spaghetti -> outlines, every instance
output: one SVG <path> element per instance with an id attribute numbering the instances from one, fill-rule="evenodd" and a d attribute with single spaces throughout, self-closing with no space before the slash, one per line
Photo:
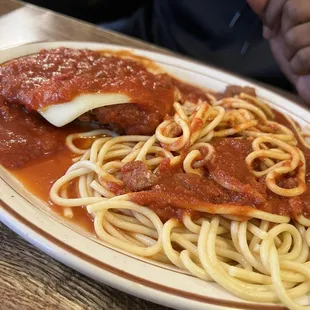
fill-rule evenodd
<path id="1" fill-rule="evenodd" d="M 308 141 L 310 131 L 303 131 L 289 118 L 282 124 L 277 121 L 277 115 L 260 99 L 244 93 L 218 100 L 211 92 L 208 96 L 211 103 L 200 101 L 196 104 L 175 102 L 173 106 L 175 114 L 165 119 L 157 128 L 153 136 L 130 135 L 121 137 L 106 129 L 68 135 L 66 145 L 76 156 L 72 165 L 63 176 L 54 183 L 50 192 L 52 202 L 63 207 L 67 217 L 74 217 L 75 208 L 85 207 L 94 220 L 94 229 L 100 239 L 114 246 L 136 255 L 172 264 L 203 280 L 216 282 L 235 295 L 243 299 L 260 302 L 281 302 L 290 309 L 305 309 L 293 300 L 310 292 L 310 234 L 309 155 L 310 147 Z M 76 140 L 93 138 L 90 148 L 77 147 Z"/>

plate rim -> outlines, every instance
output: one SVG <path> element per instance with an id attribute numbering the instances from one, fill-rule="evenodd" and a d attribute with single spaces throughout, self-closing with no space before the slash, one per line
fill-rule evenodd
<path id="1" fill-rule="evenodd" d="M 108 265 L 108 268 L 102 268 L 108 273 L 118 277 L 117 282 L 101 278 L 95 279 L 114 287 L 118 288 L 122 286 L 121 290 L 133 295 L 172 307 L 180 307 L 180 299 L 184 300 L 186 310 L 194 305 L 189 302 L 203 302 L 204 306 L 210 305 L 215 309 L 230 309 L 238 307 L 240 309 L 271 309 L 276 310 L 287 309 L 281 305 L 270 304 L 249 303 L 240 299 L 240 302 L 206 296 L 202 299 L 200 295 L 194 298 L 184 298 L 184 293 L 191 295 L 196 295 L 191 293 L 172 288 L 153 282 L 143 279 L 144 285 L 140 287 L 141 293 L 127 287 L 123 280 L 128 281 L 128 277 L 116 276 L 121 270 Z M 76 265 L 72 266 L 74 260 L 77 256 L 67 249 L 68 247 L 75 251 L 77 250 L 64 242 L 59 240 L 50 234 L 34 224 L 13 209 L 0 198 L 0 208 L 5 211 L 0 212 L 0 220 L 25 239 L 51 256 L 71 267 L 93 278 L 94 274 L 90 275 L 88 271 L 81 268 L 85 260 L 78 266 Z M 25 44 L 2 49 L 0 52 L 19 48 L 22 46 L 37 46 L 51 44 L 70 44 L 74 43 L 81 45 L 97 44 L 105 48 L 113 47 L 117 50 L 127 50 L 140 51 L 155 57 L 159 56 L 168 59 L 167 63 L 178 60 L 189 65 L 194 65 L 202 68 L 220 73 L 223 78 L 213 78 L 226 83 L 225 78 L 229 78 L 233 77 L 242 83 L 247 84 L 265 92 L 267 97 L 271 94 L 279 99 L 283 99 L 299 109 L 299 113 L 305 112 L 309 113 L 308 109 L 288 99 L 246 79 L 214 67 L 185 59 L 181 59 L 176 56 L 167 55 L 152 51 L 137 48 L 98 42 L 72 41 L 45 41 Z M 154 292 L 158 292 L 160 297 L 163 293 L 168 295 L 170 299 L 172 295 L 177 299 L 170 302 L 153 296 Z M 60 248 L 67 253 L 67 259 L 61 259 L 55 249 Z M 26 228 L 25 232 L 21 231 L 18 226 L 21 224 Z M 38 244 L 37 240 L 41 238 L 45 242 Z M 111 271 L 111 268 L 117 270 L 116 274 Z M 132 278 L 137 276 L 126 273 Z M 184 69 L 197 73 L 195 70 Z M 97 259 L 89 256 L 92 261 Z M 164 287 L 159 291 L 158 286 Z M 0 175 L 1 179 L 9 185 Z M 23 199 L 26 200 L 24 196 L 19 196 Z M 33 207 L 37 207 L 28 201 Z M 149 283 L 156 284 L 153 287 Z M 152 292 L 147 292 L 148 288 Z M 179 291 L 178 295 L 175 291 Z M 97 260 L 102 265 L 103 263 Z M 54 242 L 50 241 L 54 239 Z M 135 281 L 140 284 L 142 283 Z"/>

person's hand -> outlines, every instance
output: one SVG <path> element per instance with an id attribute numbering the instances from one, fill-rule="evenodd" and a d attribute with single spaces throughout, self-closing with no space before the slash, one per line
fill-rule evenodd
<path id="1" fill-rule="evenodd" d="M 252 9 L 260 16 L 264 25 L 264 37 L 269 40 L 273 54 L 283 72 L 295 86 L 299 94 L 306 102 L 310 103 L 310 0 L 247 0 Z"/>

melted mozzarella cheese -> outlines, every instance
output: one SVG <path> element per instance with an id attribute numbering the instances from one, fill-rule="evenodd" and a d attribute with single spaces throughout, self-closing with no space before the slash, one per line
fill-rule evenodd
<path id="1" fill-rule="evenodd" d="M 65 125 L 71 122 L 83 114 L 93 109 L 101 107 L 119 104 L 129 103 L 131 102 L 130 97 L 123 94 L 111 93 L 98 93 L 94 94 L 85 94 L 77 96 L 73 100 L 69 102 L 52 105 L 39 109 L 38 112 L 49 122 L 55 126 L 60 127 Z"/>

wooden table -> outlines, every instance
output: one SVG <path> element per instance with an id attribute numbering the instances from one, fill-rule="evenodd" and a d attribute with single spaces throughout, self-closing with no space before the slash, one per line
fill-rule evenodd
<path id="1" fill-rule="evenodd" d="M 65 266 L 49 257 L 23 240 L 5 226 L 0 223 L 0 308 L 5 310 L 50 309 L 56 310 L 65 309 L 136 309 L 143 310 L 168 309 L 131 296 L 101 284 Z M 9 0 L 0 0 L 0 49 L 36 41 L 57 40 L 92 41 L 111 43 L 143 48 L 168 53 L 170 52 L 134 39 L 95 27 L 89 24 L 56 14 L 50 11 L 33 6 Z M 297 100 L 296 96 L 292 96 L 284 92 L 280 92 Z"/>
<path id="2" fill-rule="evenodd" d="M 44 309 L 53 310 L 72 309 L 76 310 L 83 309 L 108 309 L 113 310 L 128 309 L 151 310 L 168 309 L 126 294 L 97 282 L 54 260 L 22 239 L 12 231 L 0 223 L 0 309 L 7 310 L 35 310 Z M 0 0 L 0 49 L 30 42 L 49 40 L 60 40 L 93 41 L 117 44 L 163 51 L 158 48 L 142 42 L 113 32 L 105 31 L 92 25 L 66 17 L 44 9 L 9 0 Z"/>

